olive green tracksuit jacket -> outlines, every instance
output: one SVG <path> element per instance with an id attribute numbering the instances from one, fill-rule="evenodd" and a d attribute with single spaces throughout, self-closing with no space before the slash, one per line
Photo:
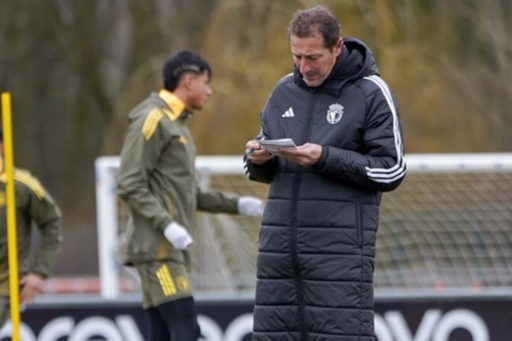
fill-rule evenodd
<path id="1" fill-rule="evenodd" d="M 196 210 L 214 212 L 237 213 L 237 196 L 214 192 L 202 192 L 196 184 L 195 163 L 196 149 L 191 135 L 185 123 L 192 112 L 183 107 L 182 102 L 170 92 L 163 90 L 159 94 L 153 93 L 129 114 L 129 127 L 121 154 L 121 164 L 118 176 L 117 190 L 119 195 L 129 206 L 130 215 L 128 220 L 126 240 L 123 249 L 123 263 L 128 265 L 159 260 L 168 260 L 186 264 L 184 252 L 174 249 L 165 237 L 163 231 L 173 221 L 187 228 L 193 237 L 194 231 Z"/>
<path id="2" fill-rule="evenodd" d="M 28 172 L 16 168 L 14 172 L 15 188 L 16 218 L 16 223 L 18 258 L 18 263 L 20 276 L 28 272 L 37 274 L 45 278 L 50 274 L 61 248 L 62 234 L 62 222 L 60 210 L 51 197 L 36 179 Z M 6 212 L 6 174 L 2 171 L 0 175 L 0 295 L 9 296 L 7 239 Z M 32 222 L 38 227 L 41 233 L 41 245 L 33 266 L 29 269 L 27 261 L 31 248 L 31 234 Z M 4 169 L 1 164 L 0 169 Z"/>

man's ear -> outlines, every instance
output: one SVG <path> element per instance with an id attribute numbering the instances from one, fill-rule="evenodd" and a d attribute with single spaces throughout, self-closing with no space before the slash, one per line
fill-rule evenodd
<path id="1" fill-rule="evenodd" d="M 336 44 L 334 49 L 335 51 L 336 56 L 340 55 L 343 47 L 343 39 L 344 38 L 340 37 Z"/>
<path id="2" fill-rule="evenodd" d="M 182 78 L 181 82 L 183 86 L 187 89 L 191 89 L 192 87 L 192 83 L 194 78 L 194 74 L 189 72 L 183 75 Z"/>

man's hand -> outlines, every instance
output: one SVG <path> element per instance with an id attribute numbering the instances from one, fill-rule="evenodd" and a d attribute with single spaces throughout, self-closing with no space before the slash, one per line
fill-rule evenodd
<path id="1" fill-rule="evenodd" d="M 184 250 L 193 243 L 193 239 L 185 228 L 176 222 L 172 222 L 164 229 L 164 234 L 167 240 L 172 244 L 174 248 L 180 250 Z"/>
<path id="2" fill-rule="evenodd" d="M 274 156 L 268 152 L 265 148 L 260 145 L 257 141 L 252 140 L 246 143 L 246 151 L 247 159 L 256 165 L 260 165 L 265 163 L 273 158 Z"/>
<path id="3" fill-rule="evenodd" d="M 21 278 L 19 282 L 22 288 L 20 295 L 20 303 L 29 303 L 33 302 L 36 296 L 44 291 L 45 285 L 45 279 L 36 274 L 30 273 Z"/>
<path id="4" fill-rule="evenodd" d="M 258 198 L 250 196 L 243 196 L 238 199 L 237 207 L 238 205 L 238 210 L 241 215 L 252 217 L 261 216 L 263 212 L 264 205 L 262 200 Z"/>
<path id="5" fill-rule="evenodd" d="M 292 161 L 304 166 L 310 166 L 316 164 L 319 160 L 322 153 L 322 146 L 315 144 L 311 143 L 307 143 L 294 149 L 288 148 L 277 148 L 280 155 Z"/>

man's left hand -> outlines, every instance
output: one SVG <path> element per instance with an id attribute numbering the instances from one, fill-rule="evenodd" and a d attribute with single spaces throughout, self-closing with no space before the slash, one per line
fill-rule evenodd
<path id="1" fill-rule="evenodd" d="M 28 303 L 33 302 L 36 296 L 44 291 L 45 285 L 45 279 L 36 274 L 30 273 L 20 278 L 20 285 L 22 285 L 22 289 L 20 295 L 20 302 L 24 303 Z"/>
<path id="2" fill-rule="evenodd" d="M 264 206 L 263 201 L 258 198 L 250 196 L 243 196 L 238 199 L 238 210 L 241 215 L 252 217 L 261 216 L 263 212 Z"/>
<path id="3" fill-rule="evenodd" d="M 298 146 L 294 149 L 288 148 L 277 148 L 280 155 L 292 161 L 304 166 L 310 166 L 316 164 L 319 160 L 322 153 L 322 146 L 317 144 L 309 143 L 303 144 L 305 145 Z"/>

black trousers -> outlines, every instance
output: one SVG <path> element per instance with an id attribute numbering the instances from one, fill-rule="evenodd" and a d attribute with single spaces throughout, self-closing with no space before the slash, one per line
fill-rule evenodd
<path id="1" fill-rule="evenodd" d="M 145 310 L 149 318 L 149 332 L 148 341 L 197 341 L 200 336 L 200 330 L 195 309 L 195 303 L 192 297 L 185 298 L 170 302 L 151 308 Z"/>

